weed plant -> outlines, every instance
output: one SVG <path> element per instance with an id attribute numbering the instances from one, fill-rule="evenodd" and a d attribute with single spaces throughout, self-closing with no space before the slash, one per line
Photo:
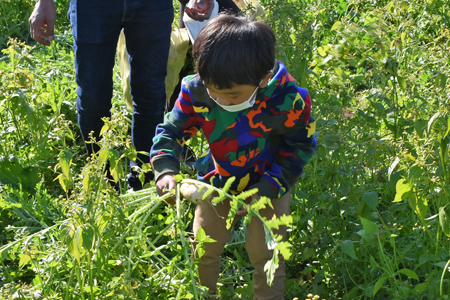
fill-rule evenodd
<path id="1" fill-rule="evenodd" d="M 449 27 L 449 2 L 440 0 L 368 1 L 259 0 L 265 9 L 264 19 L 273 27 L 278 38 L 278 55 L 301 85 L 308 88 L 312 96 L 317 126 L 318 149 L 292 192 L 292 220 L 277 220 L 288 224 L 289 249 L 284 243 L 277 248 L 290 258 L 287 262 L 286 299 L 447 299 L 450 292 L 450 156 Z M 29 38 L 27 21 L 33 1 L 0 1 L 0 43 L 3 55 L 0 59 L 0 299 L 201 299 L 205 291 L 196 281 L 196 264 L 191 259 L 193 205 L 179 201 L 175 207 L 163 205 L 152 184 L 139 193 L 126 192 L 127 162 L 137 156 L 129 139 L 130 115 L 120 93 L 120 77 L 116 69 L 112 119 L 106 120 L 100 143 L 102 149 L 95 157 L 87 158 L 76 122 L 75 93 L 72 41 L 66 18 L 68 0 L 56 2 L 59 15 L 56 40 L 50 47 L 35 45 Z M 245 222 L 238 222 L 233 231 L 233 241 L 226 246 L 219 283 L 221 299 L 253 299 L 252 269 L 245 251 Z M 106 159 L 111 162 L 111 172 L 120 185 L 122 193 L 119 197 L 104 180 Z M 198 155 L 203 152 L 206 142 L 199 135 L 189 144 Z M 210 239 L 200 233 L 197 251 Z M 180 181 L 193 176 L 186 166 Z M 266 222 L 269 229 L 277 224 Z"/>

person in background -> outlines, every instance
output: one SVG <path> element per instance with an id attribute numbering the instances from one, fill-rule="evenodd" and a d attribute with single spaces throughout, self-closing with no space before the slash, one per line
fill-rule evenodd
<path id="1" fill-rule="evenodd" d="M 189 51 L 188 56 L 187 63 L 181 71 L 179 75 L 180 80 L 178 84 L 175 88 L 169 100 L 166 104 L 166 112 L 171 111 L 174 105 L 180 91 L 182 79 L 188 75 L 195 72 L 191 64 L 192 57 Z M 179 24 L 179 28 L 186 28 L 183 19 L 184 11 L 190 17 L 197 20 L 202 21 L 207 20 L 211 17 L 205 14 L 201 16 L 196 15 L 197 11 L 186 8 L 186 4 L 180 3 L 180 7 Z M 225 12 L 234 14 L 238 14 L 242 11 L 233 0 L 217 0 L 219 12 Z"/>
<path id="2" fill-rule="evenodd" d="M 131 132 L 131 140 L 137 151 L 150 152 L 153 134 L 157 125 L 163 121 L 165 98 L 165 80 L 172 24 L 174 16 L 173 0 L 71 0 L 68 13 L 74 39 L 75 67 L 75 74 L 77 85 L 77 102 L 78 122 L 88 155 L 99 150 L 99 145 L 91 142 L 90 135 L 97 141 L 103 124 L 102 117 L 111 117 L 113 85 L 113 72 L 117 43 L 121 29 L 124 29 L 131 71 L 130 81 L 133 104 L 133 112 Z M 53 0 L 38 0 L 29 19 L 31 37 L 38 42 L 48 46 L 54 38 L 54 27 L 56 19 L 56 9 Z M 131 163 L 131 173 L 128 179 L 128 185 L 135 190 L 143 188 L 134 168 L 150 161 L 148 155 L 138 153 L 138 159 Z M 194 8 L 189 11 L 195 19 L 209 18 L 214 4 L 213 0 L 197 0 Z M 154 176 L 149 171 L 146 175 L 146 181 L 150 181 Z M 180 0 L 180 4 L 186 4 L 187 0 Z"/>
<path id="3" fill-rule="evenodd" d="M 273 206 L 260 210 L 260 215 L 269 219 L 273 216 L 290 215 L 290 191 L 299 179 L 305 165 L 310 159 L 315 150 L 315 121 L 311 114 L 311 100 L 307 90 L 297 86 L 294 78 L 288 73 L 284 64 L 275 60 L 275 36 L 270 26 L 247 17 L 222 14 L 208 22 L 200 32 L 193 46 L 193 54 L 197 75 L 186 77 L 183 81 L 180 94 L 172 111 L 165 116 L 165 121 L 158 126 L 150 156 L 155 176 L 157 193 L 162 195 L 176 187 L 177 182 L 174 176 L 180 172 L 179 157 L 187 140 L 201 130 L 209 143 L 209 150 L 196 161 L 197 179 L 222 189 L 230 177 L 236 178 L 228 191 L 233 194 L 256 188 L 258 192 L 247 201 L 258 201 L 261 196 L 269 198 Z M 200 227 L 216 242 L 204 244 L 205 252 L 199 261 L 198 267 L 200 283 L 208 288 L 208 294 L 217 294 L 217 282 L 220 272 L 220 257 L 226 243 L 231 240 L 231 233 L 225 225 L 230 208 L 230 200 L 225 200 L 216 205 L 209 201 L 196 207 L 193 226 L 195 236 Z M 272 286 L 268 286 L 264 266 L 274 253 L 266 245 L 263 223 L 259 219 L 253 218 L 247 228 L 246 248 L 255 271 L 254 276 L 254 300 L 283 300 L 286 264 L 281 256 Z M 286 236 L 286 226 L 282 226 L 275 233 Z M 247 212 L 242 209 L 237 215 L 242 216 Z"/>

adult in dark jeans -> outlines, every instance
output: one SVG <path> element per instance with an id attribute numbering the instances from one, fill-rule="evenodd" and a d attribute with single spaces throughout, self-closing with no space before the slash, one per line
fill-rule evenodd
<path id="1" fill-rule="evenodd" d="M 174 13 L 172 0 L 71 0 L 68 14 L 74 39 L 76 81 L 78 85 L 77 94 L 77 106 L 79 126 L 89 155 L 99 150 L 99 146 L 90 142 L 90 132 L 97 141 L 103 124 L 102 117 L 111 117 L 111 102 L 113 87 L 113 70 L 118 39 L 121 29 L 124 29 L 131 71 L 130 82 L 134 109 L 133 113 L 131 135 L 132 143 L 138 151 L 150 152 L 156 126 L 163 121 L 165 98 L 165 80 L 172 24 Z M 56 10 L 53 0 L 38 0 L 29 21 L 31 37 L 41 44 L 49 45 L 54 38 L 54 26 L 56 18 Z M 197 19 L 208 19 L 212 10 L 213 0 L 197 0 L 197 6 L 189 12 Z M 133 170 L 128 179 L 129 187 L 138 190 L 143 187 Z M 150 161 L 148 156 L 139 154 L 137 161 L 130 164 L 139 166 Z M 152 180 L 153 174 L 147 173 L 146 180 Z M 186 4 L 187 0 L 179 0 L 181 4 Z"/>

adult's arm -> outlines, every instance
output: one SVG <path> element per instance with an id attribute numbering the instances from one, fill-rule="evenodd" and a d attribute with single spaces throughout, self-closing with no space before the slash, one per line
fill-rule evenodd
<path id="1" fill-rule="evenodd" d="M 38 42 L 44 45 L 49 46 L 51 41 L 55 39 L 54 34 L 54 29 L 56 18 L 56 8 L 53 0 L 37 0 L 36 4 L 32 13 L 29 19 L 31 37 Z"/>

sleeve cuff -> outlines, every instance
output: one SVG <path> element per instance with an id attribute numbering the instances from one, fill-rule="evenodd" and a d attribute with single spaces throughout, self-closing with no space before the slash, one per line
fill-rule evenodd
<path id="1" fill-rule="evenodd" d="M 153 170 L 155 177 L 155 182 L 159 180 L 159 178 L 165 174 L 170 173 L 177 173 L 177 175 L 180 171 L 180 164 L 177 162 L 167 159 L 159 159 L 155 158 L 152 162 Z"/>

